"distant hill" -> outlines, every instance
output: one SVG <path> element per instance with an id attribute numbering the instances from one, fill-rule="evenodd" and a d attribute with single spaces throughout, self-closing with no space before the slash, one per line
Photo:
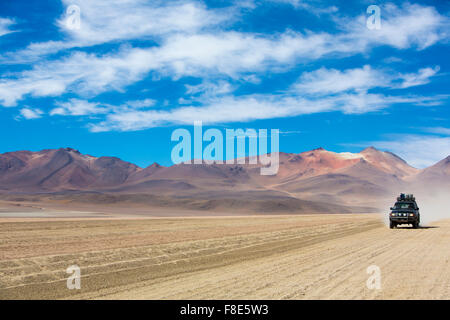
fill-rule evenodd
<path id="1" fill-rule="evenodd" d="M 115 157 L 95 157 L 83 154 L 73 148 L 50 149 L 37 152 L 23 151 L 9 152 L 0 155 L 0 193 L 5 197 L 13 195 L 53 195 L 58 199 L 65 199 L 71 202 L 87 202 L 102 205 L 110 203 L 129 203 L 147 206 L 186 208 L 200 210 L 246 210 L 254 212 L 340 212 L 375 211 L 379 200 L 417 187 L 450 188 L 450 156 L 429 168 L 420 170 L 412 167 L 396 155 L 370 147 L 358 153 L 334 153 L 321 148 L 297 154 L 279 153 L 280 165 L 278 174 L 274 176 L 260 176 L 260 165 L 182 164 L 166 167 L 155 164 L 144 169 Z"/>

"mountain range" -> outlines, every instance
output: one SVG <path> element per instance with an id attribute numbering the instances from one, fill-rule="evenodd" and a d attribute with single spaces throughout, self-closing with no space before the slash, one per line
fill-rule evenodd
<path id="1" fill-rule="evenodd" d="M 83 154 L 73 148 L 48 149 L 37 152 L 25 151 L 8 152 L 0 155 L 0 194 L 3 199 L 12 199 L 17 196 L 58 200 L 68 203 L 89 203 L 99 205 L 139 204 L 143 206 L 201 210 L 225 210 L 259 212 L 344 212 L 376 211 L 381 200 L 393 197 L 400 192 L 417 192 L 439 190 L 450 190 L 450 156 L 434 165 L 421 170 L 414 168 L 395 154 L 370 147 L 358 153 L 334 153 L 321 148 L 297 154 L 279 153 L 279 170 L 276 176 L 260 176 L 260 165 L 240 164 L 181 164 L 165 167 L 155 163 L 145 169 L 115 157 L 95 157 Z"/>

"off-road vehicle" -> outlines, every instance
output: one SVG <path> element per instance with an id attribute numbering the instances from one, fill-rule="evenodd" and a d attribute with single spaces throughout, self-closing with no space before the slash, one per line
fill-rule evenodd
<path id="1" fill-rule="evenodd" d="M 401 193 L 399 197 L 397 197 L 397 201 L 394 206 L 390 208 L 391 212 L 389 216 L 390 218 L 390 229 L 394 228 L 401 224 L 410 224 L 415 229 L 419 227 L 420 223 L 420 217 L 419 208 L 416 203 L 415 198 L 412 194 L 405 194 Z"/>

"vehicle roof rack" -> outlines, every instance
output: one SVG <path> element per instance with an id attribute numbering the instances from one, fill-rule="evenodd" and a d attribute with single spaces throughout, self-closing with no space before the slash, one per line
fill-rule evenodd
<path id="1" fill-rule="evenodd" d="M 397 197 L 397 201 L 415 201 L 415 198 L 413 194 L 407 194 L 401 193 L 399 197 Z"/>

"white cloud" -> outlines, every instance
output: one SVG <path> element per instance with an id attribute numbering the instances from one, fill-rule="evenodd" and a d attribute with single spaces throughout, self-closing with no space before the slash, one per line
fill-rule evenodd
<path id="1" fill-rule="evenodd" d="M 378 148 L 388 150 L 398 155 L 402 158 L 408 161 L 408 163 L 417 168 L 424 168 L 434 164 L 450 155 L 450 137 L 444 137 L 424 135 L 395 135 L 389 140 L 372 142 L 371 144 Z"/>
<path id="2" fill-rule="evenodd" d="M 330 6 L 330 5 L 326 3 L 326 4 L 320 7 L 318 1 L 295 0 L 270 0 L 271 2 L 278 3 L 283 3 L 291 5 L 295 8 L 305 10 L 318 16 L 324 14 L 329 14 L 334 13 L 338 11 L 338 8 L 335 6 Z"/>
<path id="3" fill-rule="evenodd" d="M 3 64 L 20 64 L 33 63 L 38 61 L 43 58 L 43 56 L 55 53 L 64 50 L 76 47 L 78 46 L 74 42 L 64 41 L 46 41 L 48 42 L 31 43 L 24 49 L 12 52 L 8 52 L 0 56 L 0 62 Z"/>
<path id="4" fill-rule="evenodd" d="M 338 33 L 286 31 L 278 34 L 255 34 L 223 30 L 223 22 L 231 19 L 229 10 L 210 10 L 201 4 L 189 1 L 156 1 L 151 3 L 138 0 L 115 0 L 107 2 L 80 0 L 76 2 L 81 8 L 82 27 L 78 30 L 66 30 L 63 17 L 58 23 L 67 36 L 68 40 L 31 44 L 26 54 L 16 54 L 21 59 L 37 57 L 41 54 L 77 46 L 86 46 L 113 41 L 124 41 L 137 38 L 154 40 L 156 45 L 145 48 L 126 46 L 106 54 L 92 54 L 76 51 L 57 60 L 42 62 L 25 71 L 0 77 L 0 103 L 6 106 L 13 106 L 26 97 L 58 96 L 70 92 L 87 100 L 105 91 L 122 91 L 129 85 L 145 79 L 151 71 L 154 80 L 166 77 L 175 81 L 188 76 L 202 78 L 202 85 L 187 87 L 187 94 L 200 94 L 201 107 L 181 106 L 167 110 L 128 110 L 147 106 L 139 103 L 116 107 L 94 104 L 77 99 L 59 104 L 50 114 L 81 115 L 108 113 L 107 119 L 101 124 L 94 125 L 93 130 L 133 130 L 171 123 L 179 123 L 183 118 L 219 122 L 245 121 L 336 110 L 348 113 L 362 113 L 381 109 L 392 103 L 440 104 L 441 98 L 409 97 L 388 97 L 378 94 L 368 94 L 367 90 L 376 87 L 408 87 L 427 83 L 438 69 L 423 68 L 416 74 L 393 74 L 367 66 L 342 71 L 323 68 L 303 75 L 295 87 L 297 91 L 282 95 L 250 95 L 242 97 L 228 97 L 234 87 L 229 84 L 251 80 L 256 83 L 266 72 L 284 72 L 296 65 L 321 58 L 366 53 L 374 46 L 387 45 L 402 49 L 414 47 L 423 49 L 444 38 L 442 30 L 449 20 L 433 8 L 417 5 L 394 6 L 388 4 L 382 11 L 382 30 L 367 30 L 364 16 L 354 19 L 338 17 L 336 21 L 342 29 Z M 298 96 L 302 92 L 323 96 L 313 99 Z M 66 5 L 73 1 L 63 0 Z"/>
<path id="5" fill-rule="evenodd" d="M 150 107 L 154 106 L 156 103 L 156 101 L 152 99 L 143 99 L 145 100 L 140 100 L 128 101 L 124 104 L 127 106 L 129 106 L 136 109 Z"/>
<path id="6" fill-rule="evenodd" d="M 305 72 L 292 87 L 295 90 L 300 93 L 315 94 L 331 94 L 346 91 L 366 91 L 370 89 L 378 87 L 401 88 L 406 88 L 426 84 L 430 82 L 430 78 L 436 74 L 439 70 L 439 66 L 432 68 L 425 68 L 419 69 L 417 73 L 413 73 L 403 74 L 394 72 L 390 70 L 379 70 L 371 68 L 368 64 L 360 68 L 348 69 L 343 71 L 323 68 L 310 72 Z"/>
<path id="7" fill-rule="evenodd" d="M 324 111 L 331 108 L 330 103 L 321 103 L 307 104 L 300 99 L 296 99 L 288 97 L 284 98 L 258 95 L 238 98 L 234 97 L 225 97 L 221 99 L 211 100 L 209 104 L 201 107 L 186 106 L 163 111 L 159 110 L 138 111 L 122 112 L 108 115 L 106 121 L 90 126 L 93 132 L 114 130 L 127 131 L 132 131 L 164 125 L 171 124 L 191 124 L 195 121 L 200 120 L 207 124 L 211 124 L 227 122 L 242 122 L 260 119 L 266 119 L 287 116 L 302 113 L 311 113 L 317 111 Z"/>
<path id="8" fill-rule="evenodd" d="M 15 31 L 10 30 L 10 28 L 8 28 L 14 24 L 15 24 L 14 20 L 7 18 L 1 18 L 0 16 L 0 37 L 7 34 L 14 32 Z"/>
<path id="9" fill-rule="evenodd" d="M 388 45 L 400 49 L 415 47 L 422 50 L 448 37 L 449 18 L 440 14 L 434 7 L 407 3 L 402 6 L 397 6 L 393 4 L 388 4 L 381 6 L 381 29 L 377 30 L 369 30 L 366 26 L 367 15 L 362 15 L 357 19 L 349 19 L 347 18 L 336 20 L 347 33 L 347 36 L 343 35 L 341 41 L 344 42 L 350 41 L 355 47 L 365 48 L 377 45 Z"/>
<path id="10" fill-rule="evenodd" d="M 41 118 L 42 114 L 43 116 L 43 111 L 39 109 L 24 108 L 20 110 L 20 115 L 26 119 L 34 119 Z"/>
<path id="11" fill-rule="evenodd" d="M 397 63 L 401 63 L 405 62 L 404 60 L 400 58 L 395 56 L 390 56 L 392 57 L 388 57 L 384 59 L 383 58 L 383 62 L 387 64 Z"/>
<path id="12" fill-rule="evenodd" d="M 24 49 L 17 52 L 10 52 L 0 58 L 3 63 L 29 63 L 37 60 L 44 56 L 63 50 L 86 47 L 116 41 L 124 41 L 133 39 L 148 40 L 159 40 L 163 37 L 176 33 L 185 34 L 191 34 L 196 33 L 207 27 L 212 27 L 233 19 L 236 12 L 232 9 L 215 10 L 207 9 L 205 5 L 196 1 L 178 1 L 168 0 L 164 1 L 158 0 L 147 1 L 137 0 L 110 0 L 106 1 L 100 0 L 62 0 L 64 9 L 74 4 L 80 8 L 80 28 L 71 28 L 69 23 L 71 18 L 64 13 L 56 22 L 62 32 L 65 36 L 65 40 L 36 43 L 32 43 Z"/>
<path id="13" fill-rule="evenodd" d="M 184 76 L 204 76 L 211 73 L 237 78 L 247 72 L 261 72 L 274 67 L 279 67 L 289 68 L 298 58 L 311 59 L 319 57 L 326 53 L 325 43 L 330 40 L 328 35 L 304 35 L 293 32 L 287 32 L 274 36 L 266 36 L 234 32 L 230 31 L 212 34 L 205 33 L 188 36 L 178 36 L 169 37 L 155 54 L 156 58 L 164 63 L 165 70 L 177 78 Z"/>
<path id="14" fill-rule="evenodd" d="M 292 130 L 290 131 L 280 131 L 279 134 L 283 136 L 296 135 L 301 134 L 304 132 L 296 130 Z"/>
<path id="15" fill-rule="evenodd" d="M 443 135 L 450 136 L 450 128 L 440 127 L 436 127 L 432 128 L 425 128 L 424 130 L 431 133 Z"/>
<path id="16" fill-rule="evenodd" d="M 418 71 L 418 73 L 414 73 L 406 74 L 401 76 L 402 80 L 402 83 L 400 84 L 400 88 L 405 88 L 426 84 L 430 82 L 430 78 L 435 75 L 440 69 L 439 65 L 434 68 L 423 68 Z"/>
<path id="17" fill-rule="evenodd" d="M 287 68 L 300 58 L 311 59 L 326 54 L 327 35 L 312 35 L 306 36 L 288 31 L 276 38 L 266 38 L 254 35 L 244 35 L 233 31 L 215 35 L 201 34 L 189 36 L 170 36 L 161 47 L 139 48 L 125 47 L 117 53 L 100 56 L 81 52 L 77 52 L 66 58 L 36 65 L 32 70 L 25 71 L 18 75 L 16 79 L 6 78 L 0 79 L 0 100 L 4 106 L 13 106 L 27 94 L 38 97 L 45 96 L 54 96 L 70 91 L 83 95 L 92 95 L 111 90 L 121 90 L 126 86 L 141 80 L 152 70 L 166 76 L 170 76 L 175 80 L 184 76 L 208 77 L 222 75 L 235 78 L 246 77 L 248 72 L 262 72 L 268 69 Z M 366 66 L 363 70 L 354 69 L 345 73 L 335 70 L 320 70 L 305 76 L 305 80 L 311 84 L 315 82 L 322 87 L 327 86 L 332 90 L 340 90 L 338 86 L 351 87 L 356 85 L 373 86 L 382 82 L 381 73 Z M 432 74 L 428 69 L 423 69 L 423 74 L 417 76 L 411 75 L 407 77 L 408 86 L 425 83 Z M 340 83 L 321 79 L 325 77 L 344 78 Z M 313 86 L 309 85 L 308 90 L 312 90 Z"/>
<path id="18" fill-rule="evenodd" d="M 228 76 L 237 79 L 269 70 L 279 72 L 289 69 L 297 62 L 317 59 L 330 54 L 352 54 L 366 51 L 369 45 L 384 44 L 405 48 L 411 45 L 418 45 L 422 48 L 431 44 L 428 39 L 440 39 L 439 28 L 445 19 L 432 8 L 415 5 L 402 8 L 388 6 L 382 29 L 386 28 L 397 35 L 405 33 L 398 42 L 390 38 L 390 32 L 381 35 L 366 28 L 364 21 L 357 20 L 350 23 L 345 32 L 334 35 L 326 33 L 301 33 L 289 31 L 276 35 L 259 35 L 228 31 L 205 32 L 202 28 L 210 26 L 217 17 L 201 5 L 188 2 L 177 2 L 163 5 L 159 2 L 149 5 L 137 0 L 106 2 L 82 0 L 79 4 L 81 8 L 83 27 L 79 30 L 72 30 L 72 36 L 88 43 L 105 42 L 114 39 L 127 39 L 147 35 L 164 34 L 158 46 L 147 48 L 134 48 L 126 47 L 114 53 L 99 55 L 76 52 L 65 58 L 35 65 L 32 69 L 17 75 L 0 79 L 0 101 L 7 106 L 13 106 L 26 95 L 30 94 L 35 97 L 54 96 L 70 91 L 83 95 L 92 95 L 111 90 L 121 90 L 126 86 L 141 80 L 151 71 L 176 79 L 186 76 L 209 78 Z M 405 78 L 405 86 L 424 83 L 434 70 L 424 69 L 422 76 Z M 63 41 L 32 45 L 39 52 L 67 46 Z M 357 70 L 347 75 L 336 72 L 336 76 L 345 76 L 351 84 L 353 74 L 358 72 L 359 80 L 374 82 L 373 77 Z M 173 11 L 167 10 L 166 6 L 174 6 Z M 143 9 L 134 11 L 123 7 Z M 157 12 L 167 12 L 159 17 Z M 182 16 L 181 20 L 171 20 Z M 154 22 L 150 17 L 157 16 Z M 143 25 L 137 24 L 140 20 Z"/>
<path id="19" fill-rule="evenodd" d="M 314 93 L 319 93 L 323 94 L 334 93 L 350 90 L 367 90 L 374 87 L 385 86 L 390 82 L 384 73 L 373 69 L 367 65 L 361 68 L 350 69 L 343 71 L 323 68 L 310 72 L 303 73 L 299 80 L 293 87 L 297 92 Z"/>
<path id="20" fill-rule="evenodd" d="M 65 115 L 80 116 L 94 114 L 107 113 L 108 109 L 99 105 L 98 103 L 91 103 L 87 101 L 76 99 L 70 99 L 68 102 L 58 103 L 58 107 L 51 110 L 50 115 Z"/>
<path id="21" fill-rule="evenodd" d="M 94 95 L 109 90 L 119 91 L 125 86 L 141 79 L 153 66 L 151 62 L 151 52 L 139 49 L 127 49 L 122 51 L 117 55 L 106 55 L 99 57 L 93 54 L 78 52 L 64 59 L 35 65 L 33 69 L 21 72 L 14 78 L 0 79 L 0 103 L 6 106 L 14 106 L 26 95 L 30 94 L 35 97 L 58 96 L 70 90 L 81 95 Z"/>
<path id="22" fill-rule="evenodd" d="M 53 79 L 44 73 L 40 74 L 39 72 L 24 72 L 26 76 L 16 79 L 0 79 L 0 103 L 4 106 L 16 106 L 18 101 L 28 94 L 36 97 L 57 96 L 65 92 L 66 88 L 66 80 L 62 79 Z"/>
<path id="23" fill-rule="evenodd" d="M 337 111 L 355 114 L 375 111 L 396 103 L 402 103 L 417 104 L 433 98 L 413 97 L 395 97 L 378 94 L 361 93 L 354 94 L 347 93 L 315 99 L 311 99 L 298 96 L 286 95 L 251 95 L 238 97 L 226 96 L 205 101 L 203 106 L 184 106 L 170 109 L 137 111 L 138 110 L 121 110 L 108 114 L 105 121 L 89 125 L 92 132 L 116 130 L 121 131 L 133 131 L 167 125 L 190 125 L 196 121 L 202 121 L 206 124 L 213 124 L 235 122 L 244 122 L 267 119 L 289 117 L 322 112 Z"/>
<path id="24" fill-rule="evenodd" d="M 111 0 L 107 1 L 95 0 L 62 0 L 65 7 L 75 4 L 80 7 L 81 17 L 81 24 L 79 29 L 67 28 L 67 16 L 62 16 L 58 23 L 61 29 L 70 35 L 73 40 L 83 44 L 94 44 L 103 43 L 115 40 L 140 39 L 151 36 L 158 36 L 175 32 L 189 33 L 196 32 L 207 26 L 212 26 L 223 22 L 231 18 L 231 12 L 207 9 L 204 4 L 194 1 L 167 1 L 155 0 L 151 1 L 133 0 Z"/>
<path id="25" fill-rule="evenodd" d="M 110 90 L 121 90 L 127 85 L 141 80 L 152 70 L 156 71 L 163 75 L 171 76 L 175 80 L 184 76 L 206 77 L 219 74 L 238 78 L 241 72 L 251 72 L 264 71 L 273 64 L 281 64 L 292 63 L 296 55 L 316 55 L 320 49 L 321 37 L 312 36 L 308 39 L 289 33 L 283 35 L 278 39 L 267 39 L 253 35 L 244 35 L 233 32 L 213 35 L 203 34 L 188 36 L 178 36 L 169 37 L 161 47 L 153 47 L 144 49 L 125 47 L 117 53 L 100 56 L 80 52 L 76 52 L 67 58 L 35 65 L 33 69 L 17 74 L 15 78 L 9 77 L 0 80 L 0 102 L 6 106 L 13 106 L 26 95 L 30 94 L 37 97 L 59 95 L 69 90 L 82 95 L 99 93 Z"/>
<path id="26" fill-rule="evenodd" d="M 205 81 L 198 85 L 186 85 L 186 93 L 190 95 L 201 94 L 202 96 L 213 97 L 226 94 L 232 92 L 234 88 L 229 82 L 221 80 L 215 82 L 209 81 Z"/>
<path id="27" fill-rule="evenodd" d="M 152 99 L 148 99 L 128 101 L 126 103 L 117 106 L 109 104 L 105 104 L 72 98 L 66 102 L 60 102 L 56 103 L 57 107 L 51 110 L 49 114 L 53 116 L 55 115 L 66 116 L 78 116 L 95 115 L 113 113 L 117 114 L 129 112 L 132 112 L 136 110 L 143 109 L 156 106 L 156 101 Z"/>

